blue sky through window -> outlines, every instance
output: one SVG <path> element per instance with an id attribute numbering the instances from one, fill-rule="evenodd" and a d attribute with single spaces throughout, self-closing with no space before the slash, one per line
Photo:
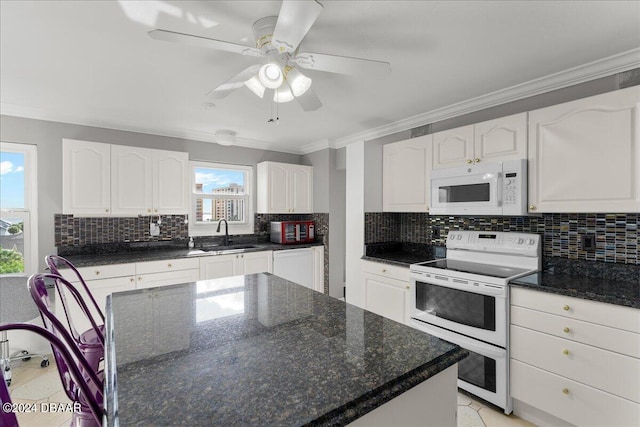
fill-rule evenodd
<path id="1" fill-rule="evenodd" d="M 228 187 L 231 184 L 236 184 L 244 186 L 244 172 L 232 170 L 197 167 L 195 170 L 195 182 L 198 184 L 203 184 L 203 193 L 209 193 L 213 190 L 220 188 Z"/>
<path id="2" fill-rule="evenodd" d="M 24 168 L 25 157 L 23 153 L 5 152 L 0 152 L 0 209 L 19 208 L 24 208 L 25 179 Z"/>

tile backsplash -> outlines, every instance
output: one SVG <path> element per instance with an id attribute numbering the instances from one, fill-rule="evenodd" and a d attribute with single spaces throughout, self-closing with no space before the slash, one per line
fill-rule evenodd
<path id="1" fill-rule="evenodd" d="M 543 255 L 547 257 L 556 257 L 577 260 L 600 261 L 627 264 L 640 264 L 640 214 L 636 213 L 623 214 L 561 213 L 521 217 L 431 216 L 426 213 L 402 213 L 374 212 L 365 214 L 365 244 L 381 242 L 400 242 L 423 243 L 444 246 L 446 234 L 451 230 L 508 231 L 540 234 L 544 240 Z M 583 235 L 593 235 L 595 239 L 595 250 L 582 250 L 581 240 Z"/>
<path id="2" fill-rule="evenodd" d="M 159 236 L 150 236 L 149 225 L 152 219 L 157 220 L 157 216 L 115 217 L 77 217 L 65 214 L 56 214 L 54 218 L 55 226 L 55 247 L 93 245 L 117 243 L 167 241 L 179 238 L 188 238 L 188 232 L 187 215 L 162 215 L 162 223 Z"/>

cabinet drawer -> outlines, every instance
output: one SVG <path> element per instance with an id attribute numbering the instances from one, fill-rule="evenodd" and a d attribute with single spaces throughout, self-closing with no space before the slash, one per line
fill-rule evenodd
<path id="1" fill-rule="evenodd" d="M 640 334 L 640 310 L 629 307 L 619 306 L 611 304 L 543 292 L 534 290 L 511 287 L 511 305 L 519 306 L 561 316 L 634 332 Z"/>
<path id="2" fill-rule="evenodd" d="M 190 269 L 188 270 L 180 270 L 164 272 L 144 274 L 142 275 L 139 274 L 136 279 L 136 287 L 137 289 L 171 285 L 176 284 L 188 283 L 196 281 L 199 279 L 199 269 Z"/>
<path id="3" fill-rule="evenodd" d="M 511 393 L 513 397 L 557 417 L 579 426 L 640 426 L 640 405 L 635 403 L 534 367 L 511 359 L 510 369 L 511 379 Z"/>
<path id="4" fill-rule="evenodd" d="M 640 359 L 634 358 L 545 334 L 517 326 L 511 326 L 511 354 L 512 358 L 613 394 L 640 403 Z"/>
<path id="5" fill-rule="evenodd" d="M 132 276 L 136 274 L 135 265 L 134 263 L 130 263 L 126 264 L 116 264 L 82 267 L 78 268 L 78 271 L 84 279 L 85 281 L 97 279 L 101 279 L 117 277 Z M 73 282 L 78 281 L 75 275 L 69 270 L 60 271 L 64 277 Z"/>
<path id="6" fill-rule="evenodd" d="M 409 283 L 409 268 L 392 265 L 381 263 L 366 261 L 362 261 L 363 267 L 364 272 L 388 277 Z"/>
<path id="7" fill-rule="evenodd" d="M 573 341 L 582 343 L 624 354 L 636 358 L 640 358 L 640 334 L 555 315 L 516 306 L 511 306 L 511 324 L 535 330 Z"/>
<path id="8" fill-rule="evenodd" d="M 174 259 L 154 261 L 142 262 L 136 263 L 136 274 L 142 274 L 155 273 L 180 270 L 199 269 L 199 260 L 196 258 L 185 258 L 181 259 Z"/>

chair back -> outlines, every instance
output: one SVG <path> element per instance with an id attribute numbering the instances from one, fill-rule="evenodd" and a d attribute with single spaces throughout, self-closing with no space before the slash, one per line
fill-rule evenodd
<path id="1" fill-rule="evenodd" d="M 12 402 L 9 393 L 7 385 L 5 381 L 2 368 L 0 370 L 0 426 L 5 427 L 18 427 L 17 419 L 15 413 L 10 410 Z"/>
<path id="2" fill-rule="evenodd" d="M 55 274 L 34 274 L 28 280 L 28 288 L 34 301 L 40 312 L 45 328 L 61 340 L 68 344 L 74 355 L 86 362 L 89 367 L 86 377 L 102 387 L 103 383 L 98 378 L 98 369 L 99 361 L 104 355 L 104 343 L 101 344 L 100 352 L 100 356 L 89 360 L 82 350 L 85 350 L 71 335 L 53 311 L 46 285 L 46 280 L 48 279 L 54 282 L 56 287 L 65 286 L 74 296 L 78 291 L 65 279 Z M 87 309 L 81 297 L 78 302 L 85 312 Z M 54 355 L 58 363 L 59 356 L 54 350 Z M 95 352 L 90 352 L 90 354 L 95 354 Z M 63 383 L 66 380 L 62 378 Z"/>
<path id="3" fill-rule="evenodd" d="M 59 269 L 65 267 L 69 269 L 77 278 L 88 301 L 84 299 L 85 305 L 92 307 L 88 310 L 88 317 L 94 327 L 97 325 L 100 333 L 103 337 L 102 341 L 104 342 L 104 335 L 103 331 L 105 320 L 104 315 L 98 303 L 97 303 L 86 282 L 75 266 L 71 262 L 64 258 L 56 255 L 46 255 L 45 261 L 52 274 L 63 277 Z M 66 293 L 62 287 L 58 292 L 69 326 L 70 331 L 74 337 L 78 340 L 80 336 L 76 329 L 71 317 L 70 312 L 69 304 Z M 97 320 L 93 314 L 97 312 Z"/>
<path id="4" fill-rule="evenodd" d="M 101 426 L 104 413 L 102 383 L 95 378 L 88 381 L 83 377 L 83 372 L 92 370 L 89 365 L 72 342 L 66 342 L 50 331 L 29 323 L 11 323 L 0 325 L 0 331 L 19 330 L 26 330 L 36 333 L 50 342 L 53 351 L 64 390 L 70 400 L 79 403 L 80 411 L 74 414 L 71 425 L 94 426 Z M 7 396 L 3 395 L 2 385 L 0 386 L 0 400 L 9 399 L 7 387 L 3 386 Z M 6 425 L 13 426 L 11 423 Z"/>

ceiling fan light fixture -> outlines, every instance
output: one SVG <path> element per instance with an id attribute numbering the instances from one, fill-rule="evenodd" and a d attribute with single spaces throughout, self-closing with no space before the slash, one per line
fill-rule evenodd
<path id="1" fill-rule="evenodd" d="M 279 88 L 275 90 L 274 94 L 273 101 L 279 103 L 283 103 L 292 101 L 294 99 L 294 95 L 288 83 L 283 83 Z"/>
<path id="2" fill-rule="evenodd" d="M 259 97 L 262 98 L 264 97 L 264 93 L 266 89 L 265 87 L 260 81 L 257 75 L 254 75 L 253 77 L 248 80 L 244 82 L 245 86 L 248 88 Z"/>
<path id="3" fill-rule="evenodd" d="M 285 70 L 285 76 L 290 86 L 294 96 L 298 97 L 302 95 L 308 91 L 312 83 L 312 79 L 304 75 L 299 71 L 295 68 L 291 67 L 287 67 Z"/>
<path id="4" fill-rule="evenodd" d="M 279 65 L 273 62 L 270 62 L 260 67 L 258 74 L 258 78 L 264 87 L 271 89 L 276 89 L 280 87 L 284 79 L 282 71 Z"/>

